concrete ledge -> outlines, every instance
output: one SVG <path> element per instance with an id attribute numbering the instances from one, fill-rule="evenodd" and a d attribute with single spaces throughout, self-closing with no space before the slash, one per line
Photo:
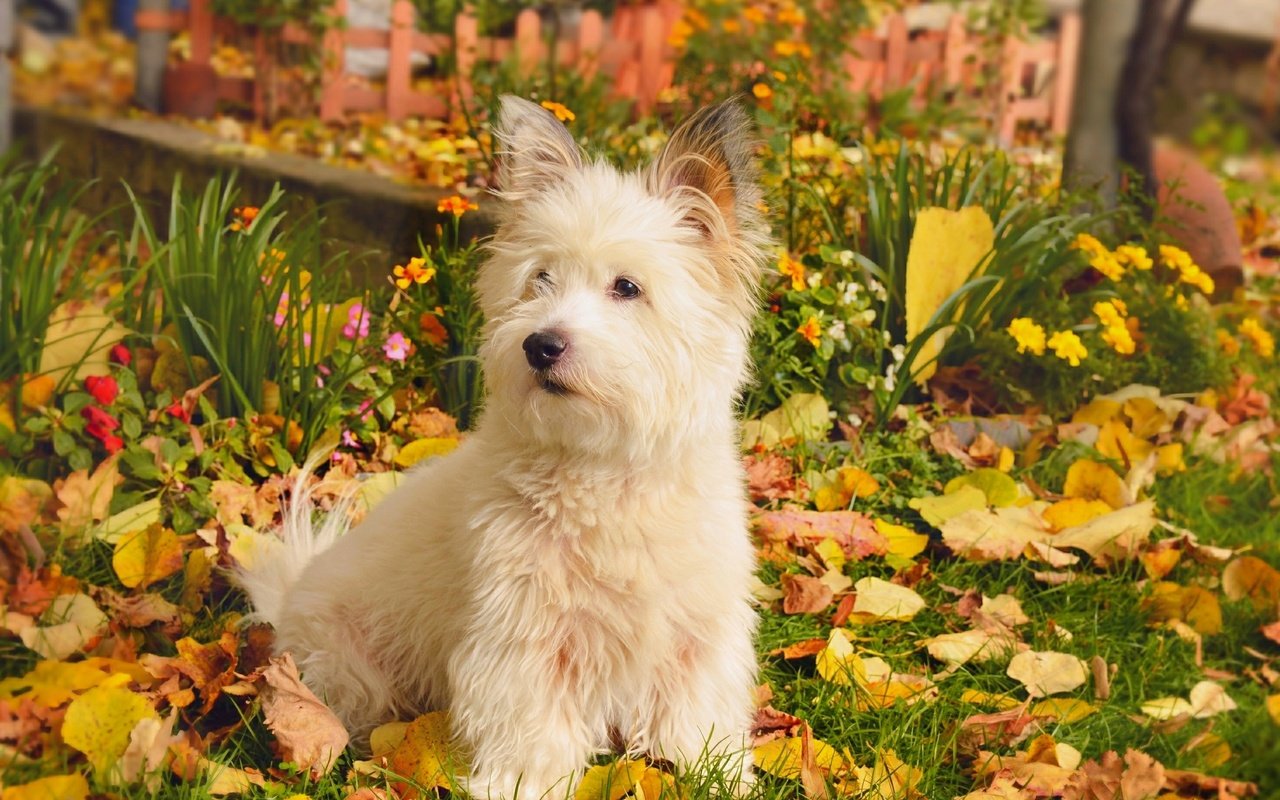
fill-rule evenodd
<path id="1" fill-rule="evenodd" d="M 388 266 L 418 252 L 418 239 L 431 244 L 437 227 L 450 217 L 435 210 L 440 199 L 450 193 L 444 190 L 399 184 L 371 173 L 328 165 L 296 155 L 273 153 L 259 159 L 214 152 L 217 140 L 201 131 L 165 121 L 138 119 L 100 119 L 49 109 L 18 106 L 14 114 L 15 140 L 23 155 L 34 159 L 56 144 L 61 146 L 55 158 L 64 181 L 95 181 L 82 200 L 85 212 L 119 214 L 126 225 L 128 197 L 121 183 L 126 182 L 154 211 L 156 221 L 166 219 L 174 177 L 181 174 L 184 188 L 194 190 L 216 175 L 237 171 L 242 200 L 247 205 L 265 199 L 276 182 L 285 190 L 290 211 L 301 212 L 321 208 L 325 218 L 324 235 L 331 240 L 330 253 L 349 252 L 348 266 L 362 279 L 384 280 Z M 484 235 L 491 231 L 493 215 L 483 210 L 499 202 L 491 198 L 482 203 L 482 211 L 463 217 L 463 235 Z"/>

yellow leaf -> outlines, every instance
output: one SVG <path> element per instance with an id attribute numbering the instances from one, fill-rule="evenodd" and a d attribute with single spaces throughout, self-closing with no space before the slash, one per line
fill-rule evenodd
<path id="1" fill-rule="evenodd" d="M 204 791 L 213 796 L 224 796 L 230 794 L 247 794 L 252 792 L 254 787 L 264 787 L 268 785 L 261 773 L 256 770 L 246 770 L 215 762 L 202 756 L 197 759 L 196 770 L 205 782 Z"/>
<path id="2" fill-rule="evenodd" d="M 928 543 L 929 537 L 923 534 L 919 534 L 906 527 L 888 522 L 882 519 L 875 519 L 874 523 L 877 529 L 887 540 L 886 560 L 893 566 L 898 567 L 907 566 L 924 550 Z"/>
<path id="3" fill-rule="evenodd" d="M 1280 604 L 1280 573 L 1260 558 L 1253 556 L 1244 556 L 1233 561 L 1225 568 L 1222 578 L 1222 588 L 1227 597 L 1232 600 L 1249 599 L 1256 611 L 1274 611 Z"/>
<path id="4" fill-rule="evenodd" d="M 994 507 L 1010 506 L 1018 500 L 1019 494 L 1016 482 L 1008 475 L 998 469 L 988 468 L 981 468 L 955 478 L 948 482 L 944 488 L 944 494 L 952 494 L 964 487 L 973 487 L 983 492 L 987 505 Z"/>
<path id="5" fill-rule="evenodd" d="M 1078 424 L 1090 424 L 1101 427 L 1117 417 L 1121 413 L 1122 405 L 1119 401 L 1098 398 L 1083 406 L 1074 413 L 1071 422 Z"/>
<path id="6" fill-rule="evenodd" d="M 1017 700 L 1009 696 L 970 689 L 966 689 L 961 693 L 961 702 L 982 706 L 990 706 L 1005 710 L 1018 707 L 1021 703 Z"/>
<path id="7" fill-rule="evenodd" d="M 1052 504 L 1041 513 L 1045 521 L 1055 531 L 1060 531 L 1066 528 L 1083 524 L 1095 518 L 1111 512 L 1114 508 L 1104 500 L 1070 497 Z"/>
<path id="8" fill-rule="evenodd" d="M 860 658 L 855 654 L 852 643 L 844 629 L 836 628 L 830 632 L 826 647 L 817 654 L 815 661 L 816 668 L 820 676 L 829 682 L 840 685 L 849 685 L 853 683 L 865 684 L 866 678 L 865 669 Z"/>
<path id="9" fill-rule="evenodd" d="M 1142 552 L 1139 556 L 1141 562 L 1148 577 L 1154 580 L 1160 580 L 1170 573 L 1181 559 L 1182 551 L 1175 547 L 1158 547 Z"/>
<path id="10" fill-rule="evenodd" d="M 1006 672 L 1008 676 L 1022 683 L 1031 697 L 1036 698 L 1071 691 L 1084 684 L 1089 677 L 1083 661 L 1074 656 L 1054 651 L 1025 651 L 1013 657 Z"/>
<path id="11" fill-rule="evenodd" d="M 1150 596 L 1142 602 L 1150 621 L 1158 623 L 1177 621 L 1184 622 L 1200 635 L 1216 635 L 1222 631 L 1222 619 L 1221 610 L 1216 594 L 1197 586 L 1183 586 L 1170 582 L 1161 581 L 1152 584 Z"/>
<path id="12" fill-rule="evenodd" d="M 1172 697 L 1165 697 L 1143 703 L 1140 708 L 1143 714 L 1156 720 L 1167 720 L 1182 715 L 1190 715 L 1192 708 L 1191 703 L 1184 698 Z"/>
<path id="13" fill-rule="evenodd" d="M 999 452 L 997 465 L 997 469 L 1005 473 L 1009 472 L 1015 463 L 1015 454 L 1013 450 L 1006 446 L 1002 446 Z"/>
<path id="14" fill-rule="evenodd" d="M 906 343 L 910 346 L 914 339 L 929 327 L 933 317 L 949 296 L 966 283 L 994 245 L 994 229 L 991 219 L 982 207 L 972 206 L 956 211 L 940 208 L 927 208 L 919 210 L 907 257 L 905 294 L 906 316 Z M 934 373 L 935 365 L 932 361 L 939 353 L 946 338 L 946 330 L 931 336 L 918 353 L 916 364 L 924 365 L 917 377 L 921 383 Z"/>
<path id="15" fill-rule="evenodd" d="M 844 490 L 853 496 L 864 498 L 872 495 L 879 491 L 880 485 L 876 479 L 863 469 L 854 467 L 845 467 L 840 469 L 838 474 Z"/>
<path id="16" fill-rule="evenodd" d="M 22 677 L 13 677 L 0 680 L 0 698 L 11 699 L 19 694 L 37 704 L 50 708 L 55 708 L 72 699 L 78 694 L 99 685 L 112 675 L 111 667 L 114 662 L 107 659 L 90 659 L 82 662 L 71 662 L 48 660 L 38 662 L 32 670 Z"/>
<path id="17" fill-rule="evenodd" d="M 1151 397 L 1131 397 L 1123 403 L 1123 413 L 1129 418 L 1133 434 L 1142 439 L 1151 439 L 1158 435 L 1172 430 L 1172 422 L 1169 417 Z"/>
<path id="18" fill-rule="evenodd" d="M 755 766 L 759 770 L 776 777 L 795 780 L 800 778 L 802 765 L 803 737 L 790 737 L 772 740 L 754 749 L 753 753 Z M 843 756 L 833 747 L 815 738 L 810 741 L 811 753 L 816 766 L 828 772 L 838 770 L 844 763 Z"/>
<path id="19" fill-rule="evenodd" d="M 361 482 L 357 493 L 360 503 L 364 506 L 366 511 L 370 510 L 384 499 L 401 483 L 402 473 L 395 471 L 386 471 L 375 474 Z"/>
<path id="20" fill-rule="evenodd" d="M 451 776 L 462 767 L 449 751 L 449 720 L 446 712 L 433 712 L 417 718 L 406 728 L 404 738 L 388 758 L 392 772 L 411 779 L 420 786 L 451 789 Z"/>
<path id="21" fill-rule="evenodd" d="M 411 723 L 402 721 L 393 721 L 379 726 L 370 733 L 370 749 L 372 757 L 377 758 L 392 752 L 403 742 L 408 728 Z"/>
<path id="22" fill-rule="evenodd" d="M 160 521 L 161 517 L 160 498 L 150 499 L 112 515 L 94 529 L 92 536 L 115 546 L 122 535 L 140 530 Z"/>
<path id="23" fill-rule="evenodd" d="M 1184 445 L 1179 442 L 1161 446 L 1156 449 L 1157 457 L 1157 472 L 1161 475 L 1168 475 L 1186 471 L 1186 466 L 1184 460 Z"/>
<path id="24" fill-rule="evenodd" d="M 121 583 L 130 588 L 144 587 L 175 573 L 183 568 L 183 558 L 181 545 L 174 531 L 163 526 L 159 522 L 145 528 L 122 536 L 116 545 L 112 560 L 112 565 Z"/>
<path id="25" fill-rule="evenodd" d="M 58 382 L 69 370 L 77 381 L 88 376 L 105 374 L 109 371 L 108 358 L 110 349 L 122 340 L 126 331 L 100 306 L 89 303 L 66 303 L 56 308 L 50 319 L 38 372 Z"/>
<path id="26" fill-rule="evenodd" d="M 1268 696 L 1266 700 L 1266 707 L 1269 715 L 1273 723 L 1280 727 L 1280 694 Z"/>
<path id="27" fill-rule="evenodd" d="M 634 792 L 636 800 L 676 800 L 680 797 L 673 776 L 655 767 L 647 767 Z"/>
<path id="28" fill-rule="evenodd" d="M 993 627 L 941 634 L 921 641 L 930 656 L 951 666 L 963 664 L 971 660 L 984 662 L 1002 659 L 1014 652 L 1019 644 L 1017 637 L 1010 631 Z"/>
<path id="29" fill-rule="evenodd" d="M 430 437 L 416 440 L 404 446 L 395 456 L 394 463 L 400 467 L 407 468 L 421 461 L 450 453 L 458 446 L 459 439 L 451 437 Z"/>
<path id="30" fill-rule="evenodd" d="M 574 793 L 574 800 L 619 800 L 631 792 L 644 776 L 647 766 L 645 759 L 629 759 L 623 758 L 606 765 L 596 765 L 589 768 L 580 782 Z"/>
<path id="31" fill-rule="evenodd" d="M 835 538 L 827 538 L 818 542 L 813 548 L 815 553 L 830 570 L 838 571 L 842 569 L 846 561 L 843 549 Z"/>
<path id="32" fill-rule="evenodd" d="M 863 622 L 886 620 L 900 621 L 909 620 L 926 607 L 925 601 L 913 590 L 876 577 L 869 576 L 860 579 L 853 585 L 856 595 L 851 617 Z"/>
<path id="33" fill-rule="evenodd" d="M 57 384 L 51 375 L 27 375 L 23 380 L 21 392 L 21 404 L 28 409 L 34 409 L 49 406 L 52 397 Z"/>
<path id="34" fill-rule="evenodd" d="M 1112 420 L 1101 427 L 1095 447 L 1098 452 L 1110 459 L 1118 461 L 1127 468 L 1144 460 L 1154 449 L 1154 445 L 1135 436 L 1121 420 Z"/>
<path id="35" fill-rule="evenodd" d="M 759 443 L 767 446 L 790 441 L 818 441 L 825 440 L 831 425 L 829 404 L 822 395 L 810 393 L 798 393 L 787 398 L 780 407 L 766 414 L 757 421 L 748 422 L 744 427 L 744 448 Z"/>
<path id="36" fill-rule="evenodd" d="M 1070 724 L 1086 718 L 1098 710 L 1095 706 L 1079 699 L 1061 698 L 1049 698 L 1039 701 L 1031 706 L 1028 713 L 1034 717 L 1051 717 L 1056 719 L 1059 724 Z"/>
<path id="37" fill-rule="evenodd" d="M 1069 467 L 1063 492 L 1066 497 L 1088 500 L 1100 500 L 1115 510 L 1127 505 L 1127 495 L 1122 478 L 1107 465 L 1097 462 L 1083 459 L 1075 462 Z"/>
<path id="38" fill-rule="evenodd" d="M 918 511 L 926 522 L 935 527 L 940 527 L 953 518 L 972 510 L 987 508 L 986 494 L 980 489 L 970 486 L 963 486 L 954 492 L 942 495 L 911 499 L 908 503 L 909 507 Z"/>
<path id="39" fill-rule="evenodd" d="M 56 596 L 41 618 L 40 625 L 28 627 L 22 630 L 19 635 L 25 646 L 35 651 L 46 659 L 61 660 L 80 650 L 94 640 L 109 620 L 88 595 L 81 593 Z"/>
<path id="40" fill-rule="evenodd" d="M 0 477 L 0 532 L 17 533 L 23 525 L 31 525 L 37 521 L 53 495 L 51 487 L 43 481 L 12 476 Z"/>
<path id="41" fill-rule="evenodd" d="M 1216 734 L 1207 732 L 1195 739 L 1193 744 L 1186 747 L 1184 752 L 1197 758 L 1203 767 L 1220 767 L 1231 761 L 1232 751 L 1228 743 Z"/>
<path id="42" fill-rule="evenodd" d="M 4 788 L 0 800 L 83 800 L 88 796 L 89 788 L 86 778 L 80 774 L 46 776 L 24 784 Z"/>
<path id="43" fill-rule="evenodd" d="M 140 720 L 150 718 L 158 719 L 158 715 L 145 698 L 124 688 L 109 686 L 99 686 L 87 691 L 68 706 L 62 727 L 62 736 L 66 743 L 85 754 L 96 773 L 103 777 L 122 756 L 129 744 L 131 732 Z"/>

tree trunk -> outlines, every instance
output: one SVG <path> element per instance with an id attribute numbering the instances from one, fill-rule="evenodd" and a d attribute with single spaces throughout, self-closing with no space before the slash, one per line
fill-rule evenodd
<path id="1" fill-rule="evenodd" d="M 1116 111 L 1122 95 L 1121 81 L 1131 40 L 1137 24 L 1142 0 L 1085 0 L 1083 6 L 1084 27 L 1079 60 L 1079 68 L 1064 162 L 1063 184 L 1067 189 L 1097 193 L 1097 202 L 1103 210 L 1115 207 L 1119 180 L 1120 135 Z"/>
<path id="2" fill-rule="evenodd" d="M 135 91 L 135 100 L 141 108 L 154 112 L 160 112 L 162 108 L 164 74 L 168 58 L 169 32 L 162 30 L 139 30 L 137 36 Z M 139 0 L 138 11 L 167 13 L 170 9 L 169 0 Z"/>
<path id="3" fill-rule="evenodd" d="M 7 151 L 12 141 L 12 77 L 9 56 L 13 49 L 14 27 L 14 2 L 0 2 L 0 153 Z"/>
<path id="4" fill-rule="evenodd" d="M 1141 178 L 1145 194 L 1154 204 L 1159 186 L 1153 159 L 1154 119 L 1156 111 L 1155 90 L 1169 46 L 1185 25 L 1193 0 L 1147 0 L 1142 6 L 1121 79 L 1124 93 L 1118 96 L 1114 111 L 1118 126 L 1119 160 L 1134 169 Z"/>

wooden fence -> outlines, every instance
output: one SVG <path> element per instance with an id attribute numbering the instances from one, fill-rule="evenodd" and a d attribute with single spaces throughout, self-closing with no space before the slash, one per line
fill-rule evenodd
<path id="1" fill-rule="evenodd" d="M 607 75 L 617 96 L 632 99 L 639 114 L 650 112 L 673 83 L 677 54 L 667 40 L 684 7 L 678 0 L 660 0 L 642 5 L 620 5 L 608 25 L 597 11 L 584 11 L 572 35 L 549 43 L 538 13 L 527 8 L 516 17 L 514 37 L 480 37 L 476 17 L 464 12 L 456 17 L 452 34 L 422 32 L 416 29 L 414 8 L 409 0 L 393 0 L 388 29 L 332 27 L 323 34 L 320 47 L 322 61 L 317 114 L 326 121 L 339 121 L 351 113 L 379 111 L 394 120 L 412 116 L 446 118 L 473 97 L 472 77 L 478 65 L 513 59 L 526 75 L 551 63 L 586 76 Z M 879 98 L 892 91 L 912 86 L 919 102 L 939 91 L 976 92 L 980 75 L 993 73 L 982 40 L 967 33 L 962 15 L 953 15 L 944 31 L 911 32 L 902 16 L 894 15 L 878 30 L 853 39 L 841 66 L 850 89 Z M 1019 123 L 1032 122 L 1064 134 L 1069 120 L 1081 29 L 1078 15 L 1062 16 L 1057 37 L 1028 41 L 1011 38 L 998 49 L 998 105 L 995 123 L 1001 141 L 1011 143 Z M 192 0 L 188 12 L 161 15 L 138 13 L 139 30 L 187 31 L 190 41 L 189 64 L 207 68 L 219 36 L 251 42 L 258 77 L 271 73 L 273 49 L 263 31 L 243 30 L 212 13 L 211 0 Z M 271 112 L 266 80 L 218 76 L 212 82 L 217 99 L 251 105 L 259 119 Z M 444 92 L 415 90 L 411 77 L 415 54 L 438 61 L 456 58 L 456 74 Z M 385 85 L 355 79 L 345 69 L 347 47 L 387 51 Z M 288 24 L 278 34 L 285 43 L 314 45 L 309 32 Z M 348 0 L 334 0 L 333 13 L 345 18 Z"/>

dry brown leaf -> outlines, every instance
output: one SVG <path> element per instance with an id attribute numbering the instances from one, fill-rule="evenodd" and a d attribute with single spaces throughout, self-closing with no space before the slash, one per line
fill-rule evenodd
<path id="1" fill-rule="evenodd" d="M 285 758 L 318 777 L 330 770 L 349 742 L 349 735 L 334 713 L 303 684 L 291 654 L 287 652 L 280 656 L 272 659 L 262 674 L 268 688 L 262 692 L 266 726 L 275 734 L 283 749 Z"/>
<path id="2" fill-rule="evenodd" d="M 783 600 L 783 611 L 787 614 L 819 613 L 827 608 L 835 597 L 830 587 L 820 579 L 805 575 L 788 574 L 783 576 L 782 583 L 785 594 Z"/>
<path id="3" fill-rule="evenodd" d="M 109 516 L 109 507 L 116 485 L 122 481 L 118 471 L 118 454 L 110 457 L 99 464 L 90 475 L 87 470 L 76 470 L 67 477 L 55 483 L 54 491 L 60 504 L 56 512 L 64 533 L 74 542 L 82 544 L 91 525 L 104 520 Z"/>
<path id="4" fill-rule="evenodd" d="M 1143 600 L 1143 606 L 1152 622 L 1160 623 L 1180 621 L 1186 623 L 1196 632 L 1203 635 L 1216 635 L 1222 631 L 1222 620 L 1221 609 L 1216 595 L 1202 587 L 1194 586 L 1184 586 L 1174 583 L 1161 581 L 1151 585 L 1151 595 Z"/>
<path id="5" fill-rule="evenodd" d="M 1261 559 L 1254 556 L 1243 556 L 1232 561 L 1224 570 L 1222 577 L 1222 586 L 1224 594 L 1231 600 L 1249 599 L 1256 610 L 1262 612 L 1280 610 L 1280 572 Z"/>

